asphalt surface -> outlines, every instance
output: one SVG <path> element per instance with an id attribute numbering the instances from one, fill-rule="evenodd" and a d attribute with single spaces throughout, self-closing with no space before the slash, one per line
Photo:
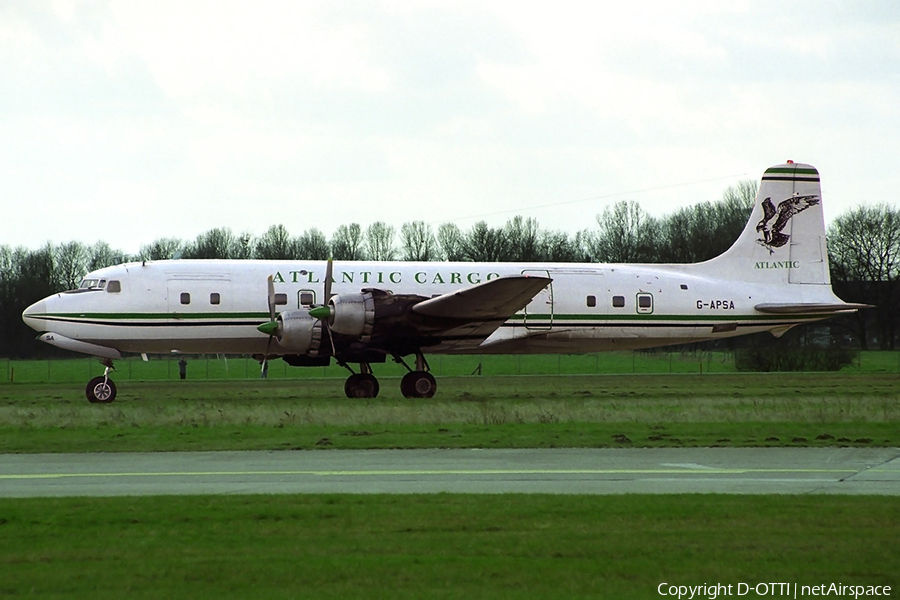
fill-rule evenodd
<path id="1" fill-rule="evenodd" d="M 815 493 L 900 495 L 900 448 L 695 448 L 691 449 L 549 449 L 491 450 L 406 450 L 158 453 L 30 454 L 0 455 L 0 497 L 165 495 L 178 494 L 337 493 L 547 493 L 570 494 L 675 493 L 798 494 Z"/>

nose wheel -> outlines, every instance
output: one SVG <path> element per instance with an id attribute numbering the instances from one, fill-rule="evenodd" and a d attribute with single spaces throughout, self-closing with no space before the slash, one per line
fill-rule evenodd
<path id="1" fill-rule="evenodd" d="M 116 397 L 117 391 L 116 385 L 109 377 L 109 372 L 114 369 L 111 359 L 100 361 L 105 367 L 104 375 L 93 378 L 88 383 L 85 390 L 88 401 L 92 403 L 110 403 L 114 401 Z"/>

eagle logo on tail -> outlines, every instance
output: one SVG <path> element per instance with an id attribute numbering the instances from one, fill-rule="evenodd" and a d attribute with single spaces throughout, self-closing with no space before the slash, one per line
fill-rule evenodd
<path id="1" fill-rule="evenodd" d="M 793 216 L 812 206 L 819 204 L 820 200 L 818 195 L 796 195 L 788 198 L 780 202 L 776 208 L 769 196 L 762 202 L 763 218 L 756 226 L 756 231 L 764 236 L 756 241 L 766 247 L 772 252 L 777 248 L 784 246 L 790 239 L 790 235 L 781 233 Z"/>

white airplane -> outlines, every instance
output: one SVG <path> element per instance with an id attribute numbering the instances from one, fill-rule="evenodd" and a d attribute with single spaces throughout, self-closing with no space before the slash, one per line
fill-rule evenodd
<path id="1" fill-rule="evenodd" d="M 794 326 L 867 306 L 842 302 L 831 290 L 818 171 L 811 166 L 790 162 L 765 170 L 751 217 L 739 239 L 722 256 L 697 264 L 618 264 L 275 261 L 241 260 L 182 260 L 134 262 L 89 272 L 78 289 L 49 296 L 24 310 L 23 320 L 41 334 L 40 340 L 61 348 L 100 357 L 106 372 L 88 383 L 85 394 L 91 402 L 113 402 L 117 391 L 109 373 L 121 353 L 226 353 L 255 355 L 261 362 L 279 356 L 292 366 L 327 366 L 332 359 L 352 372 L 344 387 L 348 397 L 376 397 L 380 388 L 370 365 L 392 358 L 409 369 L 399 385 L 405 397 L 432 397 L 437 387 L 424 354 L 463 354 L 580 353 L 644 348 L 716 339 L 767 331 L 779 336 Z M 403 362 L 405 356 L 415 356 L 414 369 Z M 348 363 L 359 363 L 356 373 Z"/>

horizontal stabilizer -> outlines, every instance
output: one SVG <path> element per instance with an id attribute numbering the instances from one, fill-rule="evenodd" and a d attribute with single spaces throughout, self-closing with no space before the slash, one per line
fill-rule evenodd
<path id="1" fill-rule="evenodd" d="M 416 313 L 424 316 L 469 321 L 478 321 L 499 319 L 505 320 L 528 304 L 534 296 L 553 281 L 547 277 L 539 277 L 523 275 L 496 278 L 480 284 L 418 303 L 411 309 Z"/>
<path id="2" fill-rule="evenodd" d="M 755 309 L 760 312 L 775 314 L 831 314 L 847 312 L 851 312 L 865 308 L 871 308 L 872 305 L 853 303 L 838 303 L 834 304 L 816 303 L 793 303 L 787 304 L 766 303 L 756 305 Z"/>

